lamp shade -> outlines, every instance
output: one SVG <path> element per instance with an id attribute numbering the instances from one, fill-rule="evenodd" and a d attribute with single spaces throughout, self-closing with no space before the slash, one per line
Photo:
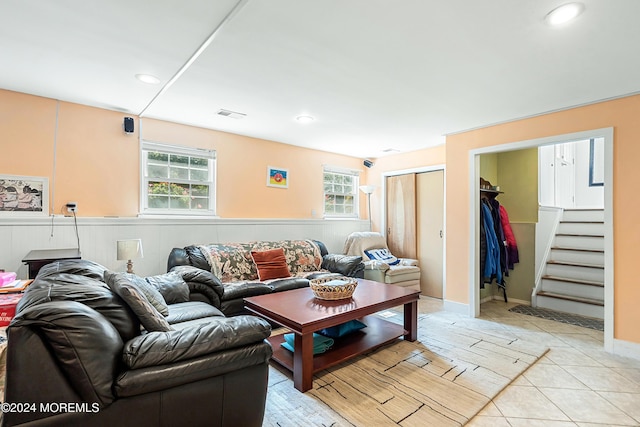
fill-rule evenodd
<path id="1" fill-rule="evenodd" d="M 143 251 L 141 239 L 131 239 L 127 240 L 117 240 L 117 260 L 130 260 L 139 258 L 143 258 Z"/>
<path id="2" fill-rule="evenodd" d="M 375 190 L 376 187 L 372 185 L 362 185 L 364 186 L 360 186 L 359 188 L 363 193 L 368 194 L 372 194 Z"/>

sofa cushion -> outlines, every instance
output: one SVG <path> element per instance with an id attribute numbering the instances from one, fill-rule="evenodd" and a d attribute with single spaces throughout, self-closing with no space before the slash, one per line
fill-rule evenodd
<path id="1" fill-rule="evenodd" d="M 322 257 L 319 246 L 313 240 L 285 240 L 281 241 L 264 241 L 245 243 L 229 243 L 204 245 L 198 246 L 211 267 L 211 272 L 220 279 L 223 284 L 234 282 L 253 281 L 258 280 L 258 271 L 251 257 L 251 251 L 263 251 L 278 248 L 284 249 L 285 258 L 290 272 L 293 276 L 300 272 L 318 271 L 321 267 Z"/>
<path id="2" fill-rule="evenodd" d="M 291 278 L 277 279 L 265 282 L 272 290 L 272 292 L 280 292 L 295 289 L 301 288 L 309 286 L 309 280 L 305 278 L 299 277 L 289 277 Z"/>
<path id="3" fill-rule="evenodd" d="M 313 240 L 284 240 L 280 241 L 267 241 L 253 242 L 251 251 L 260 251 L 277 248 L 283 248 L 285 257 L 290 273 L 294 276 L 302 272 L 310 272 L 320 270 L 322 262 L 322 255 L 319 247 Z"/>
<path id="4" fill-rule="evenodd" d="M 273 249 L 260 251 L 251 251 L 251 255 L 258 271 L 258 278 L 262 281 L 273 279 L 286 278 L 291 276 L 285 257 L 283 248 L 277 248 Z"/>
<path id="5" fill-rule="evenodd" d="M 164 298 L 161 294 L 156 287 L 147 282 L 145 279 L 138 276 L 134 274 L 124 273 L 126 278 L 131 282 L 137 286 L 154 308 L 164 316 L 167 316 L 169 313 L 169 309 L 167 304 Z"/>
<path id="6" fill-rule="evenodd" d="M 223 284 L 236 281 L 246 281 L 257 280 L 258 276 L 256 267 L 251 258 L 250 253 L 252 244 L 247 243 L 224 243 L 220 244 L 201 245 L 199 247 L 211 267 L 211 272 L 220 279 Z"/>
<path id="7" fill-rule="evenodd" d="M 189 301 L 190 289 L 180 273 L 171 271 L 173 272 L 147 277 L 144 279 L 151 285 L 156 288 L 163 297 L 167 304 L 171 304 L 185 302 Z"/>
<path id="8" fill-rule="evenodd" d="M 170 331 L 172 328 L 164 317 L 147 299 L 135 284 L 128 280 L 125 273 L 120 273 L 112 272 L 107 270 L 104 274 L 105 281 L 112 290 L 125 301 L 138 318 L 143 327 L 148 331 Z"/>
<path id="9" fill-rule="evenodd" d="M 166 319 L 171 325 L 176 325 L 174 324 L 190 321 L 196 319 L 216 317 L 224 317 L 224 314 L 216 308 L 204 302 L 191 301 L 169 305 L 169 313 Z"/>
<path id="10" fill-rule="evenodd" d="M 258 282 L 235 282 L 226 284 L 223 296 L 221 300 L 222 302 L 238 298 L 240 299 L 248 297 L 272 293 L 273 288 L 264 283 Z"/>
<path id="11" fill-rule="evenodd" d="M 134 369 L 167 364 L 191 359 L 223 350 L 240 347 L 256 343 L 268 337 L 271 332 L 271 326 L 267 321 L 255 316 L 238 316 L 231 318 L 220 317 L 213 319 L 209 322 L 196 325 L 192 327 L 173 331 L 165 334 L 149 333 L 135 338 L 126 343 L 123 352 L 123 360 L 129 368 Z"/>

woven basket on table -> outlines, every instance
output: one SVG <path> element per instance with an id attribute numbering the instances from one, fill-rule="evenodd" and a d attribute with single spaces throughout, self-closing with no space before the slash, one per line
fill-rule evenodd
<path id="1" fill-rule="evenodd" d="M 327 300 L 333 300 L 346 299 L 352 297 L 357 285 L 357 280 L 354 278 L 342 276 L 334 277 L 319 278 L 310 280 L 310 286 L 316 298 Z M 344 284 L 336 285 L 328 284 L 334 281 L 346 282 Z"/>

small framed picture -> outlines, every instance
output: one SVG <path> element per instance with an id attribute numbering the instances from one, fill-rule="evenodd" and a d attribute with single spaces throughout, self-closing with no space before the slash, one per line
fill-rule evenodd
<path id="1" fill-rule="evenodd" d="M 48 178 L 44 177 L 14 176 L 12 175 L 0 175 L 0 216 L 7 216 L 41 215 L 47 216 L 49 207 L 49 197 Z"/>
<path id="2" fill-rule="evenodd" d="M 267 186 L 279 188 L 288 188 L 289 179 L 288 174 L 288 170 L 286 169 L 269 166 L 267 168 Z"/>

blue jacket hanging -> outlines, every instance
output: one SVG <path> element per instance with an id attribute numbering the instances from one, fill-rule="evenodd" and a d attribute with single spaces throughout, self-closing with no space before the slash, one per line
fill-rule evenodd
<path id="1" fill-rule="evenodd" d="M 483 274 L 485 283 L 490 283 L 493 277 L 495 277 L 498 284 L 502 284 L 502 276 L 500 256 L 500 248 L 497 236 L 496 236 L 492 214 L 490 207 L 486 203 L 482 203 L 483 217 L 487 249 Z"/>

